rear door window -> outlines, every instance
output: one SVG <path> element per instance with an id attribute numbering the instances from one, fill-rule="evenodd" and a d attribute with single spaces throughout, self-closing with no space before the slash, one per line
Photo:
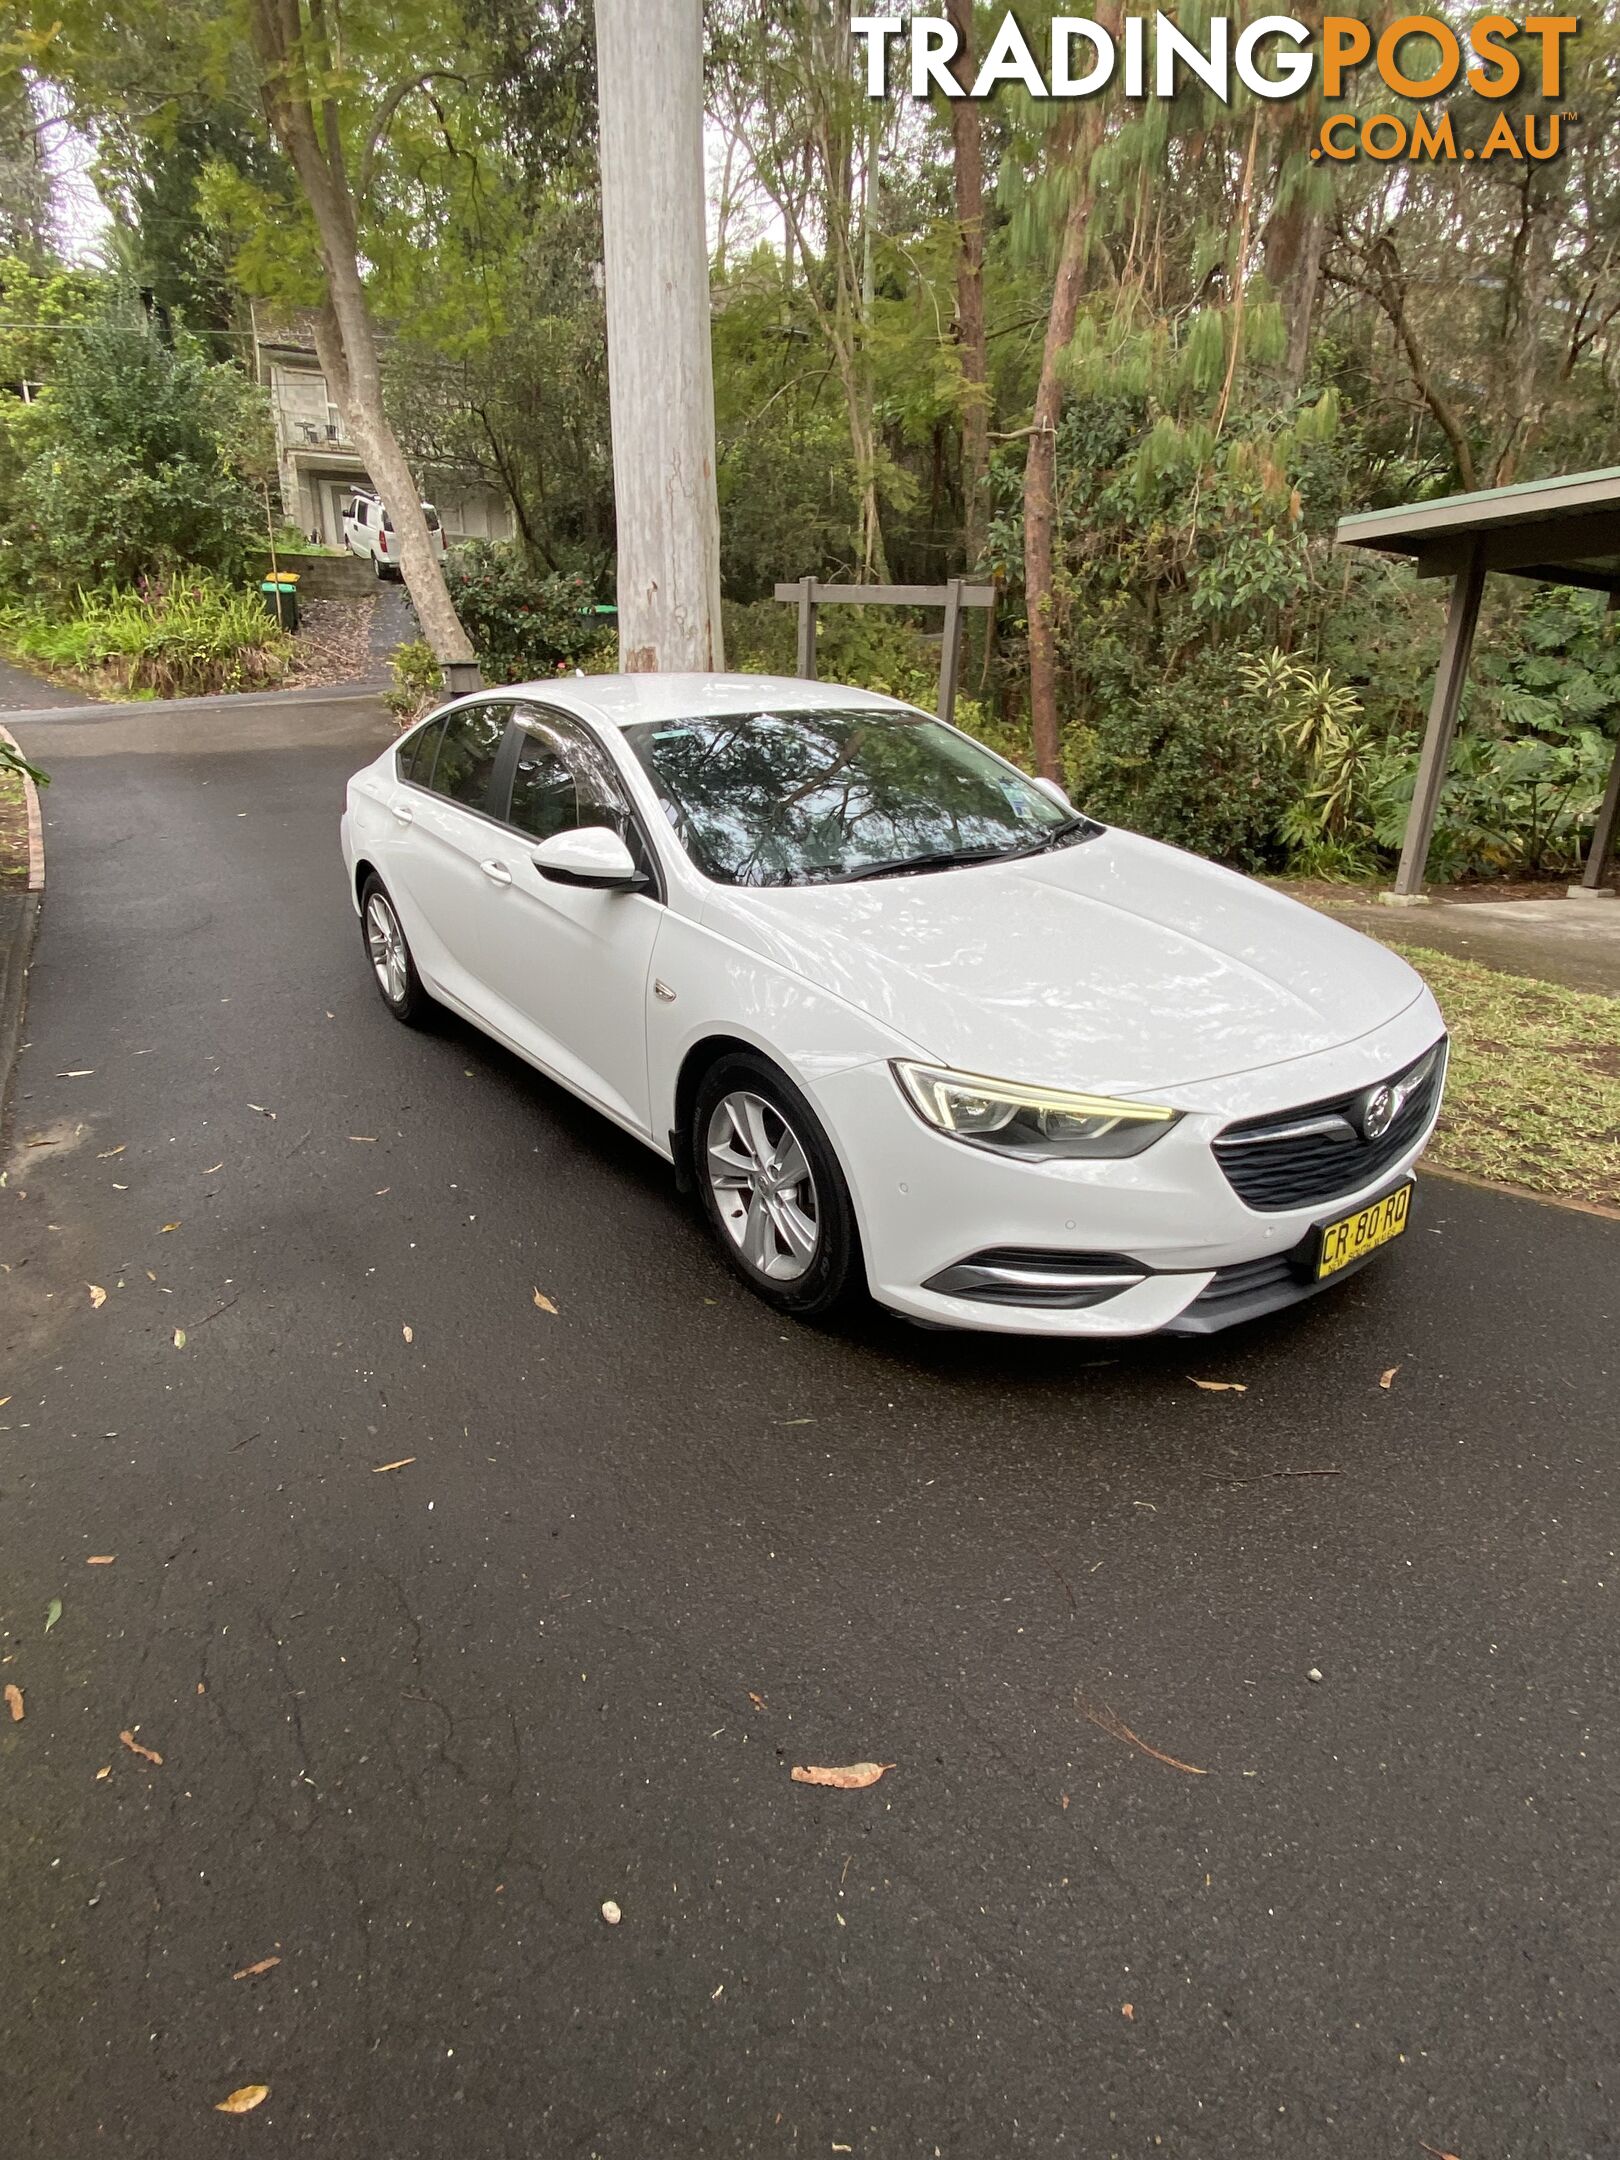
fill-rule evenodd
<path id="1" fill-rule="evenodd" d="M 504 705 L 478 705 L 459 709 L 448 715 L 431 782 L 433 791 L 478 812 L 488 810 L 491 784 L 511 709 Z"/>

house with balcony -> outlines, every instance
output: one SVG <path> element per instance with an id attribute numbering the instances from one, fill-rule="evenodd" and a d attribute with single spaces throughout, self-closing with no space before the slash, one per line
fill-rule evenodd
<path id="1" fill-rule="evenodd" d="M 372 487 L 364 462 L 348 438 L 343 417 L 330 395 L 315 346 L 312 315 L 302 311 L 277 311 L 255 302 L 252 314 L 253 361 L 256 378 L 269 394 L 275 431 L 283 512 L 289 522 L 315 541 L 342 548 L 344 508 L 356 489 Z M 436 505 L 448 542 L 470 537 L 506 539 L 516 530 L 511 505 L 503 492 L 479 476 L 426 466 L 417 470 L 424 496 Z"/>

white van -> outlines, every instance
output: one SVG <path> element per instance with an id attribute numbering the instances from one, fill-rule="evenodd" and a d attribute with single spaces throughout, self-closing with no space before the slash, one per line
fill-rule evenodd
<path id="1" fill-rule="evenodd" d="M 353 555 L 372 560 L 378 579 L 400 576 L 399 547 L 392 522 L 380 498 L 370 491 L 356 491 L 343 513 L 343 533 L 346 546 Z M 438 513 L 432 504 L 423 501 L 422 507 L 435 552 L 442 558 L 446 544 Z"/>

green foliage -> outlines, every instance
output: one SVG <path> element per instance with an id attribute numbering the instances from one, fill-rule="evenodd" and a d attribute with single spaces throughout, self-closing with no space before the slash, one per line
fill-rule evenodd
<path id="1" fill-rule="evenodd" d="M 0 776 L 11 775 L 20 775 L 32 780 L 36 786 L 49 785 L 49 775 L 30 761 L 12 742 L 0 738 Z"/>
<path id="2" fill-rule="evenodd" d="M 494 684 L 520 682 L 584 668 L 616 645 L 616 635 L 595 612 L 595 595 L 581 575 L 537 575 L 515 545 L 476 540 L 461 544 L 446 557 L 446 577 L 457 612 L 472 641 L 487 682 Z"/>
<path id="3" fill-rule="evenodd" d="M 259 594 L 233 589 L 223 581 L 207 576 L 79 595 L 71 610 L 26 601 L 0 611 L 0 642 L 19 659 L 82 681 L 109 694 L 166 697 L 218 694 L 274 685 L 284 677 L 292 642 L 268 617 Z"/>
<path id="4" fill-rule="evenodd" d="M 191 565 L 224 575 L 239 575 L 248 547 L 263 524 L 262 499 L 253 483 L 271 468 L 268 421 L 262 394 L 236 366 L 212 363 L 192 340 L 171 346 L 137 309 L 114 304 L 62 341 L 45 394 L 6 415 L 19 470 L 1 534 L 0 577 L 13 592 L 66 594 L 81 585 L 126 584 Z"/>
<path id="5" fill-rule="evenodd" d="M 1275 867 L 1282 860 L 1277 827 L 1297 785 L 1294 763 L 1286 751 L 1267 699 L 1248 686 L 1243 657 L 1208 648 L 1172 678 L 1146 684 L 1094 728 L 1077 731 L 1069 745 L 1075 799 L 1099 817 L 1248 870 Z"/>
<path id="6" fill-rule="evenodd" d="M 394 687 L 385 694 L 384 703 L 407 725 L 423 714 L 443 693 L 443 671 L 433 649 L 425 640 L 416 639 L 400 644 L 390 656 L 389 663 Z"/>

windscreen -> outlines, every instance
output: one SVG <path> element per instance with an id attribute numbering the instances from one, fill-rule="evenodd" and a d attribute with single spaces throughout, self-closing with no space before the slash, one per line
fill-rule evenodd
<path id="1" fill-rule="evenodd" d="M 623 734 L 657 791 L 670 823 L 699 870 L 720 883 L 777 886 L 902 874 L 1036 852 L 1096 828 L 1064 809 L 1015 768 L 948 726 L 906 711 L 829 709 L 706 716 L 627 725 Z"/>

